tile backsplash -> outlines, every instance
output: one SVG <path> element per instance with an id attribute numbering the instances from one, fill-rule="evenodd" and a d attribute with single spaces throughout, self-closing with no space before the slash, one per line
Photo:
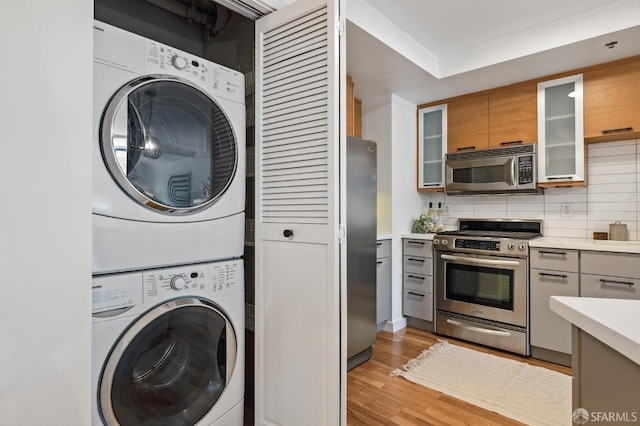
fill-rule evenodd
<path id="1" fill-rule="evenodd" d="M 425 206 L 432 202 L 435 209 L 438 202 L 443 202 L 446 214 L 445 229 L 455 229 L 458 218 L 493 218 L 538 219 L 543 220 L 543 236 L 591 238 L 594 231 L 608 232 L 608 224 L 618 221 L 627 225 L 629 240 L 640 240 L 639 224 L 640 220 L 640 140 L 599 143 L 587 145 L 587 187 L 570 187 L 546 188 L 544 194 L 529 195 L 451 196 L 441 193 L 420 193 Z"/>

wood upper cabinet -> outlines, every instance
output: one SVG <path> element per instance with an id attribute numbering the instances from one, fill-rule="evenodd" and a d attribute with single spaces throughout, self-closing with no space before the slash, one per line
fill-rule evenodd
<path id="1" fill-rule="evenodd" d="M 596 69 L 584 73 L 584 135 L 585 139 L 598 138 L 590 141 L 597 142 L 624 138 L 625 133 L 631 138 L 635 138 L 640 130 L 640 60 L 634 62 Z"/>
<path id="2" fill-rule="evenodd" d="M 453 101 L 448 102 L 448 145 L 447 149 L 448 153 L 461 152 L 471 150 L 483 149 L 488 147 L 489 109 L 489 103 L 488 96 L 485 92 L 484 94 L 466 96 Z"/>
<path id="3" fill-rule="evenodd" d="M 347 75 L 347 84 L 346 88 L 347 96 L 347 136 L 351 136 L 359 138 L 362 138 L 362 102 L 354 97 L 354 83 L 352 77 Z"/>
<path id="4" fill-rule="evenodd" d="M 489 136 L 488 144 L 489 148 L 508 146 L 518 143 L 537 143 L 537 87 L 535 82 L 529 82 L 499 89 L 489 92 L 488 98 Z"/>

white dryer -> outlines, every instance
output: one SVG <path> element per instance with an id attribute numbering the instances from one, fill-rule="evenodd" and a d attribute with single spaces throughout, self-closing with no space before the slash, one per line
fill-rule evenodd
<path id="1" fill-rule="evenodd" d="M 92 425 L 140 426 L 144 425 L 165 426 L 197 425 L 242 426 L 244 411 L 244 293 L 243 260 L 233 260 L 143 271 L 93 276 L 92 402 Z"/>
<path id="2" fill-rule="evenodd" d="M 99 274 L 233 258 L 243 255 L 245 194 L 245 103 L 243 74 L 171 47 L 98 21 L 94 21 L 94 127 L 93 220 L 93 274 Z"/>

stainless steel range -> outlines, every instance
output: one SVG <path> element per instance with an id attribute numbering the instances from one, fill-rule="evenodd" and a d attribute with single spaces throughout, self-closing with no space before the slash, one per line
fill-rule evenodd
<path id="1" fill-rule="evenodd" d="M 528 268 L 529 240 L 541 236 L 542 221 L 533 220 L 494 220 L 460 219 L 459 230 L 436 233 L 434 237 L 434 275 L 436 315 L 435 328 L 437 333 L 517 353 L 526 356 L 530 356 L 528 299 L 529 291 Z"/>

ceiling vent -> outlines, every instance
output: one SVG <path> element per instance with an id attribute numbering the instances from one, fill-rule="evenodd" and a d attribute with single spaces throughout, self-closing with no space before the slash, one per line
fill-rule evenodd
<path id="1" fill-rule="evenodd" d="M 231 10 L 251 19 L 255 20 L 274 11 L 274 8 L 258 0 L 212 0 L 215 2 L 222 5 Z"/>

